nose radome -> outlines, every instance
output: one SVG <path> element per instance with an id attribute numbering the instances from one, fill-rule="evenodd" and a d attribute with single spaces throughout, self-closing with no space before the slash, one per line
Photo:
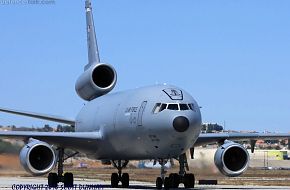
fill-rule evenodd
<path id="1" fill-rule="evenodd" d="M 189 127 L 189 121 L 186 117 L 182 116 L 180 116 L 176 117 L 173 121 L 173 126 L 176 131 L 181 132 L 185 132 Z"/>

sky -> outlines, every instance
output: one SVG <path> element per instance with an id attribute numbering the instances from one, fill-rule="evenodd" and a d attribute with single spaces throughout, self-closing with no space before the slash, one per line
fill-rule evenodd
<path id="1" fill-rule="evenodd" d="M 233 1 L 195 0 L 93 0 L 92 4 L 101 60 L 114 66 L 118 74 L 118 82 L 113 92 L 160 83 L 172 84 L 183 88 L 193 96 L 202 108 L 203 122 L 226 124 L 226 129 L 280 132 L 290 132 L 290 0 L 237 0 Z M 0 90 L 0 107 L 5 107 L 63 116 L 74 118 L 85 102 L 78 97 L 74 87 L 76 79 L 80 76 L 87 61 L 87 54 L 84 0 L 71 1 L 51 0 L 38 1 L 38 4 L 33 4 L 29 1 L 0 0 Z M 32 126 L 37 127 L 46 124 L 54 126 L 58 124 L 45 121 L 0 113 L 0 125 Z"/>

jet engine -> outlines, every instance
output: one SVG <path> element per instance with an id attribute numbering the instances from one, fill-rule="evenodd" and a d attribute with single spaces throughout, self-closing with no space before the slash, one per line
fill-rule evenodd
<path id="1" fill-rule="evenodd" d="M 240 175 L 248 168 L 249 162 L 249 155 L 246 149 L 241 145 L 237 143 L 235 143 L 231 141 L 225 141 L 225 143 L 218 148 L 215 154 L 214 159 L 215 164 L 221 173 L 229 177 L 235 177 Z"/>
<path id="2" fill-rule="evenodd" d="M 111 66 L 107 64 L 96 64 L 98 65 L 93 65 L 86 70 L 78 79 L 75 86 L 76 91 L 81 98 L 88 101 L 92 100 L 109 92 L 115 87 L 117 80 L 117 75 L 115 69 Z"/>
<path id="3" fill-rule="evenodd" d="M 20 156 L 19 156 L 21 164 L 26 171 L 34 175 L 42 175 L 47 173 L 51 171 L 54 167 L 56 163 L 56 156 L 54 151 L 50 145 L 44 142 L 38 140 L 32 139 L 31 139 L 28 144 L 25 145 L 20 152 Z"/>

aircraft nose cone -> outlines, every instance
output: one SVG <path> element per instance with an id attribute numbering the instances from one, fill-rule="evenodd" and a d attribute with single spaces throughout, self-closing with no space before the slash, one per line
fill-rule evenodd
<path id="1" fill-rule="evenodd" d="M 185 117 L 183 116 L 180 116 L 176 117 L 173 121 L 173 126 L 175 130 L 179 132 L 183 132 L 187 130 L 189 127 L 189 120 Z"/>

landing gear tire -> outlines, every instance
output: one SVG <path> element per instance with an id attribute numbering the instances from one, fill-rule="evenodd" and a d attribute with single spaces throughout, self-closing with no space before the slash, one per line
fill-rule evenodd
<path id="1" fill-rule="evenodd" d="M 119 178 L 117 173 L 112 173 L 111 178 L 111 187 L 113 188 L 117 188 L 118 186 Z"/>
<path id="2" fill-rule="evenodd" d="M 129 186 L 129 174 L 127 173 L 123 173 L 121 180 L 122 186 L 124 188 L 128 188 Z"/>
<path id="3" fill-rule="evenodd" d="M 171 188 L 170 179 L 169 177 L 165 177 L 164 182 L 164 189 L 167 189 Z"/>
<path id="4" fill-rule="evenodd" d="M 194 188 L 195 182 L 195 178 L 193 174 L 185 174 L 184 177 L 184 187 L 187 188 Z"/>
<path id="5" fill-rule="evenodd" d="M 118 170 L 118 173 L 113 173 L 111 176 L 111 186 L 112 188 L 116 188 L 118 187 L 118 183 L 121 182 L 123 188 L 128 188 L 129 186 L 129 174 L 127 173 L 123 173 L 122 175 L 122 169 L 126 167 L 129 162 L 129 160 L 111 160 L 112 165 Z"/>
<path id="6" fill-rule="evenodd" d="M 179 187 L 180 179 L 179 175 L 176 173 L 172 173 L 174 174 L 170 174 L 169 177 L 171 183 L 171 187 L 174 188 L 178 188 Z"/>
<path id="7" fill-rule="evenodd" d="M 161 176 L 160 178 L 159 176 L 156 180 L 156 188 L 158 189 L 162 189 L 163 183 Z"/>
<path id="8" fill-rule="evenodd" d="M 189 174 L 189 177 L 190 181 L 189 179 L 190 183 L 190 188 L 194 188 L 195 184 L 195 178 L 194 174 Z"/>
<path id="9" fill-rule="evenodd" d="M 64 183 L 64 187 L 72 187 L 74 186 L 73 182 L 74 184 L 73 174 L 71 173 L 65 173 L 63 176 L 63 164 L 65 160 L 78 154 L 78 152 L 76 152 L 70 155 L 65 155 L 68 157 L 64 158 L 65 154 L 64 152 L 64 148 L 60 147 L 56 150 L 58 151 L 58 155 L 57 164 L 58 162 L 57 169 L 57 173 L 49 173 L 48 178 L 48 187 L 51 188 L 55 188 L 57 187 L 59 182 L 63 182 Z"/>
<path id="10" fill-rule="evenodd" d="M 160 158 L 159 163 L 161 166 L 161 177 L 158 177 L 156 180 L 156 188 L 158 189 L 162 189 L 162 182 L 164 186 L 164 189 L 174 188 L 178 188 L 180 183 L 183 183 L 185 188 L 194 188 L 195 184 L 195 179 L 194 174 L 186 174 L 185 168 L 188 172 L 189 170 L 189 169 L 185 152 L 184 154 L 180 155 L 178 159 L 179 163 L 179 173 L 172 173 L 168 176 L 170 177 L 165 177 L 166 172 L 164 166 L 166 164 L 167 160 L 161 159 Z"/>
<path id="11" fill-rule="evenodd" d="M 56 173 L 49 173 L 48 178 L 48 185 L 49 187 L 53 187 L 53 188 L 57 187 L 58 183 L 58 177 Z"/>
<path id="12" fill-rule="evenodd" d="M 73 178 L 73 174 L 71 173 L 65 173 L 64 176 L 63 181 L 64 179 L 63 184 L 64 182 L 64 187 L 73 187 L 73 182 L 74 182 Z"/>

